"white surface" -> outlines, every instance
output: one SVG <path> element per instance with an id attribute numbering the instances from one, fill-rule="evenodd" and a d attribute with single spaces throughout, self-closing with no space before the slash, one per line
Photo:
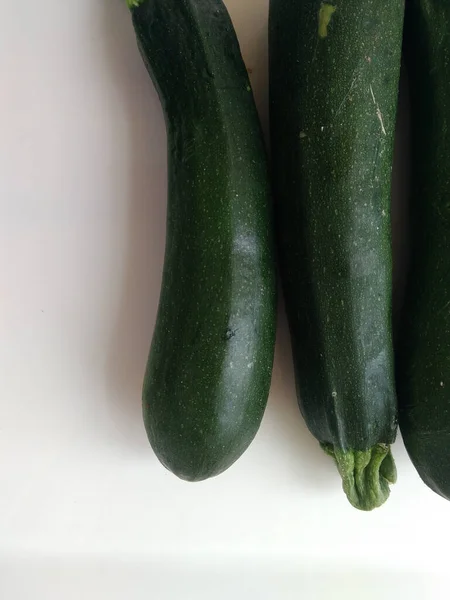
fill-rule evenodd
<path id="1" fill-rule="evenodd" d="M 447 576 L 446 546 L 450 535 L 450 505 L 427 489 L 418 478 L 399 441 L 394 449 L 400 477 L 386 506 L 370 514 L 359 513 L 346 502 L 335 467 L 306 430 L 296 406 L 289 343 L 282 317 L 269 406 L 257 439 L 239 462 L 219 478 L 195 485 L 179 481 L 161 466 L 148 446 L 140 413 L 141 384 L 158 301 L 164 244 L 166 188 L 166 138 L 160 106 L 137 50 L 129 16 L 122 0 L 13 2 L 1 0 L 0 41 L 0 491 L 0 599 L 5 600 L 45 599 L 200 599 L 380 598 L 447 598 L 440 579 Z M 228 0 L 253 80 L 261 112 L 266 117 L 266 0 Z"/>

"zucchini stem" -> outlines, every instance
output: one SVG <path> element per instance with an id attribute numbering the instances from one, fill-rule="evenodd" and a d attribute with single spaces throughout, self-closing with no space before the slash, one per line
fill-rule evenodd
<path id="1" fill-rule="evenodd" d="M 390 445 L 378 444 L 366 451 L 343 450 L 327 443 L 321 443 L 323 450 L 334 459 L 342 479 L 343 489 L 350 503 L 359 510 L 370 511 L 382 505 L 388 499 L 390 492 L 389 485 L 396 482 L 397 474 L 395 463 L 391 453 Z"/>
<path id="2" fill-rule="evenodd" d="M 142 4 L 145 0 L 126 0 L 126 3 L 127 5 L 130 10 L 134 8 L 136 8 Z"/>

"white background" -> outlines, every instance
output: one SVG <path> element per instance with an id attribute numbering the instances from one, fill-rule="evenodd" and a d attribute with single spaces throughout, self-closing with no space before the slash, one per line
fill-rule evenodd
<path id="1" fill-rule="evenodd" d="M 160 105 L 137 50 L 129 15 L 123 0 L 45 0 L 1 1 L 0 40 L 0 592 L 1 600 L 144 599 L 341 599 L 448 598 L 441 580 L 447 577 L 450 505 L 422 485 L 399 440 L 394 449 L 400 478 L 386 506 L 366 515 L 348 505 L 335 467 L 306 430 L 296 404 L 288 335 L 281 315 L 270 405 L 256 440 L 234 467 L 216 479 L 192 485 L 178 480 L 160 465 L 148 445 L 141 418 L 140 398 L 142 378 L 155 319 L 164 250 L 166 189 L 166 137 Z M 262 115 L 266 121 L 267 0 L 228 0 L 228 6 L 236 26 Z M 400 173 L 405 154 L 400 149 L 398 167 Z M 403 186 L 401 174 L 395 186 Z"/>

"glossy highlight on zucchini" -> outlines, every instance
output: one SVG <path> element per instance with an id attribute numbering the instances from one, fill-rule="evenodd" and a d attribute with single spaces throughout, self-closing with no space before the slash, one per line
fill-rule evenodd
<path id="1" fill-rule="evenodd" d="M 271 203 L 266 156 L 261 129 L 246 69 L 229 15 L 221 0 L 129 0 L 139 50 L 156 87 L 164 110 L 168 139 L 169 182 L 166 251 L 159 307 L 143 388 L 143 417 L 150 443 L 161 462 L 180 478 L 192 482 L 218 475 L 236 461 L 251 443 L 260 425 L 268 398 L 273 362 L 276 320 L 276 282 Z"/>
<path id="2" fill-rule="evenodd" d="M 317 0 L 271 0 L 269 21 L 271 141 L 280 268 L 292 343 L 299 405 L 308 426 L 325 451 L 334 458 L 342 478 L 344 491 L 353 506 L 366 511 L 382 505 L 389 495 L 389 484 L 396 480 L 396 470 L 390 449 L 397 432 L 397 404 L 395 391 L 391 313 L 391 288 L 392 272 L 390 204 L 391 176 L 401 54 L 404 0 L 354 0 L 321 2 Z"/>

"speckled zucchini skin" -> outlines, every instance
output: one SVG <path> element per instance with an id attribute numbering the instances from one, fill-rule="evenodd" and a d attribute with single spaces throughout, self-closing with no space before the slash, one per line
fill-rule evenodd
<path id="1" fill-rule="evenodd" d="M 282 280 L 291 335 L 300 408 L 311 432 L 337 460 L 350 501 L 359 508 L 369 509 L 382 503 L 389 492 L 387 483 L 395 479 L 395 469 L 388 448 L 396 437 L 397 413 L 394 377 L 391 319 L 391 242 L 390 197 L 392 163 L 402 39 L 404 0 L 348 0 L 325 3 L 318 0 L 270 0 L 270 108 L 274 187 L 276 195 L 277 225 Z M 369 471 L 376 466 L 373 460 L 378 463 L 379 481 Z"/>
<path id="2" fill-rule="evenodd" d="M 403 316 L 403 325 L 398 347 L 398 385 L 401 431 L 408 452 L 420 476 L 431 489 L 450 500 L 450 2 L 446 0 L 408 0 L 405 27 L 405 59 L 408 70 L 410 87 L 413 152 L 411 218 L 411 240 L 412 250 L 408 283 Z"/>
<path id="3" fill-rule="evenodd" d="M 232 24 L 221 0 L 144 0 L 140 5 L 130 7 L 141 54 L 157 88 L 165 113 L 168 138 L 169 183 L 166 252 L 159 308 L 143 389 L 143 410 L 145 426 L 152 446 L 162 463 L 181 478 L 194 481 L 214 476 L 225 470 L 245 451 L 258 430 L 268 398 L 273 361 L 276 319 L 276 285 L 271 206 L 265 148 L 247 73 Z"/>

